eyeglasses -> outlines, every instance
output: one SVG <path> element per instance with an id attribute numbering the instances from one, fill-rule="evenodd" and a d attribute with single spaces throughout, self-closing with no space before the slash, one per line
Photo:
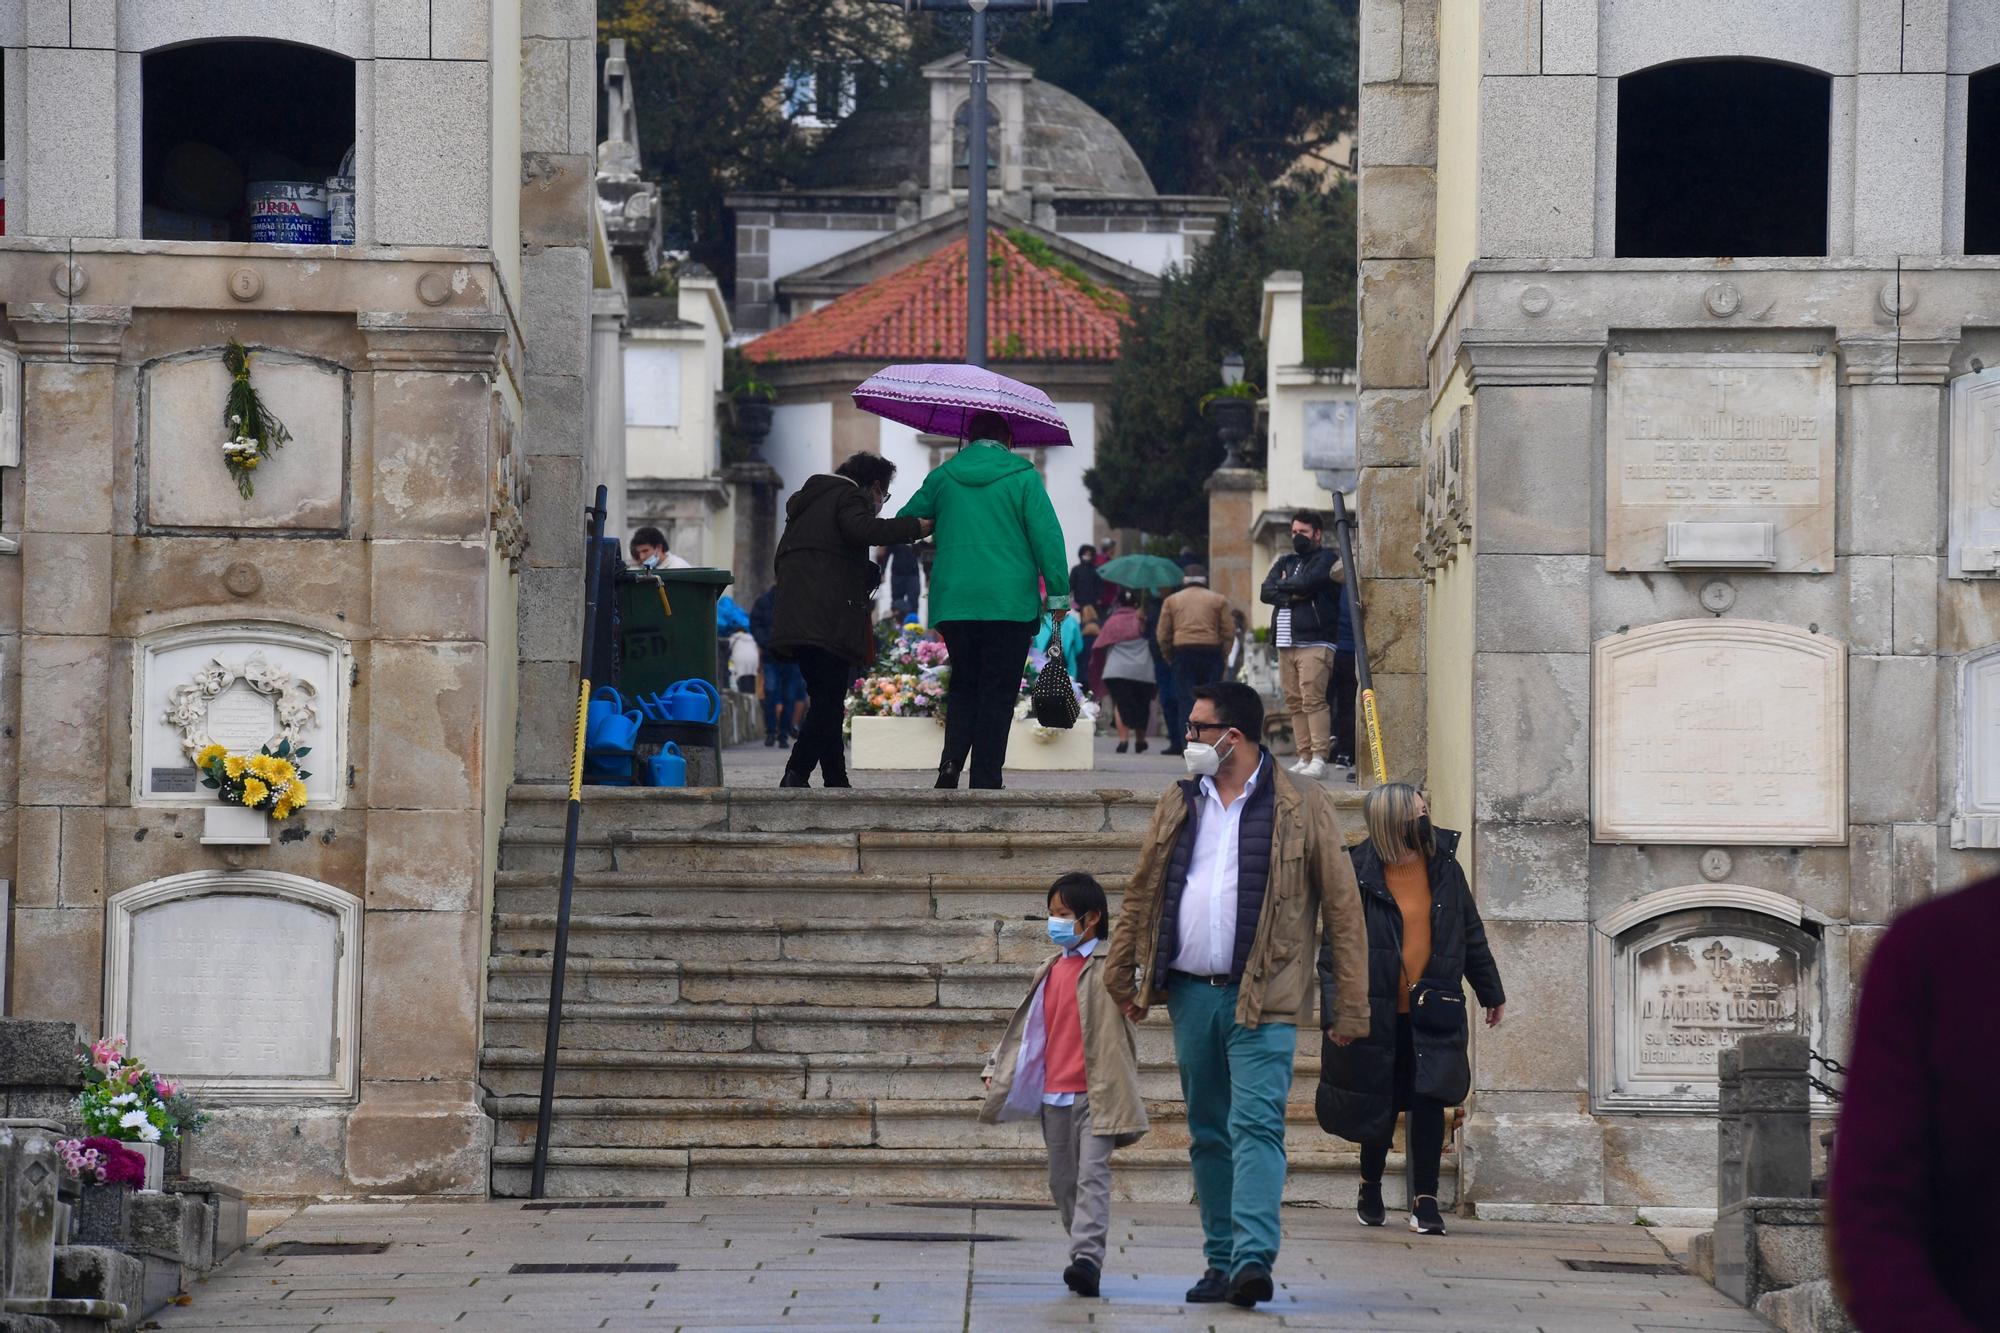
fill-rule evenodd
<path id="1" fill-rule="evenodd" d="M 1202 723 L 1190 720 L 1186 729 L 1186 736 L 1198 739 L 1202 733 L 1209 730 L 1224 731 L 1231 729 L 1229 724 L 1213 723 Z"/>

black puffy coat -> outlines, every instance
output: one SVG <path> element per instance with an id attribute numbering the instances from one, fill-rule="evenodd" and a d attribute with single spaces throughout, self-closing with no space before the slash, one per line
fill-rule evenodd
<path id="1" fill-rule="evenodd" d="M 1337 553 L 1322 545 L 1303 555 L 1289 552 L 1275 561 L 1260 589 L 1260 600 L 1269 605 L 1290 609 L 1293 641 L 1335 644 L 1340 631 L 1341 617 L 1340 581 L 1344 578 Z"/>
<path id="2" fill-rule="evenodd" d="M 1315 1104 L 1319 1122 L 1327 1132 L 1360 1144 L 1389 1141 L 1395 1123 L 1394 1080 L 1399 988 L 1402 965 L 1402 913 L 1387 885 L 1383 862 L 1370 841 L 1349 849 L 1364 910 L 1369 964 L 1370 1036 L 1341 1048 L 1322 1037 L 1322 1064 Z M 1504 990 L 1470 888 L 1454 855 L 1460 834 L 1443 828 L 1433 830 L 1436 847 L 1427 867 L 1432 894 L 1432 952 L 1422 977 L 1458 988 L 1469 980 L 1481 1006 L 1492 1010 L 1505 1002 Z M 1471 1078 L 1465 1032 L 1454 1038 L 1437 1038 L 1413 1031 L 1417 1089 L 1465 1087 Z M 1331 960 L 1323 944 L 1319 964 L 1323 1015 L 1335 1012 Z"/>
<path id="3" fill-rule="evenodd" d="M 846 477 L 821 473 L 810 478 L 787 502 L 787 524 L 776 553 L 776 596 L 770 647 L 784 659 L 807 647 L 820 648 L 858 666 L 873 661 L 875 654 L 871 625 L 874 589 L 880 582 L 880 570 L 869 557 L 871 547 L 917 541 L 923 530 L 918 518 L 880 518 L 861 487 Z"/>

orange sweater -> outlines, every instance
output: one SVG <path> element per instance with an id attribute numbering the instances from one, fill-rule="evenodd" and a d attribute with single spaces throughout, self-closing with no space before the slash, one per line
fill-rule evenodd
<path id="1" fill-rule="evenodd" d="M 1414 982 L 1423 976 L 1431 954 L 1431 914 L 1432 898 L 1425 859 L 1418 857 L 1404 863 L 1384 866 L 1387 885 L 1402 914 L 1402 970 L 1398 991 L 1398 1014 L 1410 1011 L 1409 989 Z"/>

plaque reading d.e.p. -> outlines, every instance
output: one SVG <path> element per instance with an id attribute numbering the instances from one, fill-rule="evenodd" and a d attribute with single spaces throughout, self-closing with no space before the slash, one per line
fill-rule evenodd
<path id="1" fill-rule="evenodd" d="M 1831 352 L 1625 352 L 1609 354 L 1606 430 L 1606 567 L 1612 571 L 1732 568 L 1790 572 L 1831 572 L 1834 567 L 1836 400 L 1834 361 Z"/>

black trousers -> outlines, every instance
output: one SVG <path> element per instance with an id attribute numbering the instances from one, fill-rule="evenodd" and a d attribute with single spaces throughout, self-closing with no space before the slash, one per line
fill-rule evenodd
<path id="1" fill-rule="evenodd" d="M 1113 678 L 1105 681 L 1106 688 L 1114 702 L 1118 719 L 1125 727 L 1136 730 L 1141 740 L 1145 739 L 1150 719 L 1150 706 L 1155 690 L 1154 684 L 1136 680 Z"/>
<path id="2" fill-rule="evenodd" d="M 1336 649 L 1333 668 L 1328 687 L 1328 699 L 1332 712 L 1332 740 L 1334 754 L 1352 760 L 1358 759 L 1356 725 L 1358 680 L 1355 654 L 1351 651 Z"/>
<path id="3" fill-rule="evenodd" d="M 1414 1057 L 1410 1014 L 1397 1014 L 1394 1084 L 1394 1107 L 1407 1116 L 1407 1158 L 1409 1166 L 1409 1193 L 1412 1201 L 1419 1196 L 1437 1196 L 1444 1134 L 1444 1104 L 1413 1092 Z M 1361 1144 L 1361 1174 L 1363 1181 L 1381 1182 L 1391 1142 L 1385 1140 L 1378 1144 Z"/>
<path id="4" fill-rule="evenodd" d="M 808 780 L 816 767 L 822 772 L 824 786 L 848 786 L 842 731 L 846 692 L 855 675 L 852 665 L 839 655 L 820 648 L 804 647 L 797 650 L 796 661 L 806 680 L 808 710 L 787 765 L 787 772 Z"/>
<path id="5" fill-rule="evenodd" d="M 951 670 L 947 689 L 945 735 L 940 771 L 954 776 L 970 762 L 970 788 L 1000 790 L 1011 725 L 1030 645 L 1037 627 L 1036 621 L 947 621 L 936 626 L 948 649 Z"/>

